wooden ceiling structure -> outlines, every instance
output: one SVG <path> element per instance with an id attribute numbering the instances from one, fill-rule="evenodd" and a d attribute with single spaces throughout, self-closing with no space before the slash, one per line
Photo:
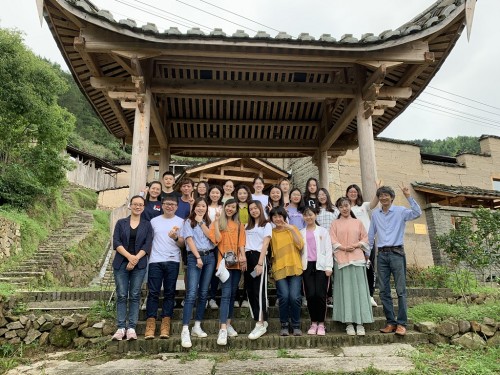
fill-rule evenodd
<path id="1" fill-rule="evenodd" d="M 160 33 L 152 23 L 140 27 L 131 19 L 116 21 L 110 12 L 97 9 L 89 0 L 37 0 L 43 7 L 43 15 L 76 82 L 106 127 L 115 136 L 132 145 L 138 113 L 148 112 L 151 128 L 147 130 L 149 139 L 136 142 L 145 144 L 150 157 L 160 154 L 160 166 L 167 167 L 170 156 L 276 158 L 312 156 L 321 163 L 319 176 L 327 174 L 327 163 L 350 148 L 371 149 L 362 159 L 374 159 L 373 138 L 383 130 L 417 98 L 443 64 L 465 27 L 471 25 L 475 0 L 440 0 L 400 28 L 383 32 L 379 35 L 365 34 L 359 40 L 346 33 L 339 41 L 325 33 L 318 40 L 304 32 L 295 38 L 283 32 L 274 37 L 260 31 L 253 38 L 241 30 L 229 37 L 217 28 L 208 35 L 195 27 L 184 34 L 174 27 Z M 361 141 L 360 122 L 367 124 L 368 141 Z M 363 171 L 376 168 L 373 162 Z M 368 178 L 376 181 L 374 171 Z"/>

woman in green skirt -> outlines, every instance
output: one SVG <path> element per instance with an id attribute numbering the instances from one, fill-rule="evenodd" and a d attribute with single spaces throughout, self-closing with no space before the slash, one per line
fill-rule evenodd
<path id="1" fill-rule="evenodd" d="M 348 335 L 365 336 L 365 331 L 363 324 L 374 322 L 365 267 L 367 258 L 364 253 L 369 251 L 368 238 L 366 230 L 360 220 L 356 219 L 351 210 L 349 198 L 343 197 L 338 199 L 336 204 L 340 211 L 339 219 L 332 222 L 330 229 L 335 261 L 333 291 L 333 320 L 342 322 L 347 324 L 346 331 Z M 357 325 L 355 331 L 353 323 Z"/>

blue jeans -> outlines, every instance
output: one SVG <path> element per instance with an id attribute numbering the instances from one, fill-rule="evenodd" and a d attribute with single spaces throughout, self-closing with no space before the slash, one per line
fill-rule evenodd
<path id="1" fill-rule="evenodd" d="M 197 267 L 197 260 L 191 252 L 188 252 L 187 259 L 187 276 L 186 297 L 184 302 L 183 315 L 183 325 L 188 325 L 191 318 L 192 312 L 197 293 L 198 297 L 195 318 L 196 321 L 200 321 L 203 319 L 205 310 L 208 293 L 208 289 L 210 284 L 215 266 L 215 259 L 214 252 L 200 257 L 204 265 L 201 269 Z"/>
<path id="2" fill-rule="evenodd" d="M 222 294 L 220 306 L 220 312 L 219 319 L 221 324 L 226 324 L 228 319 L 231 319 L 233 316 L 234 307 L 234 303 L 238 287 L 241 277 L 241 270 L 228 270 L 230 275 L 227 281 L 221 284 L 221 290 Z"/>
<path id="3" fill-rule="evenodd" d="M 141 289 L 142 281 L 147 268 L 140 269 L 136 267 L 130 271 L 126 271 L 127 262 L 123 262 L 119 269 L 113 269 L 114 274 L 116 289 L 117 324 L 117 328 L 127 328 L 126 324 L 128 315 L 128 327 L 135 329 L 138 320 Z M 127 315 L 127 300 L 128 302 L 128 313 Z"/>
<path id="4" fill-rule="evenodd" d="M 276 281 L 277 295 L 279 302 L 279 308 L 280 322 L 283 324 L 288 324 L 290 318 L 292 327 L 293 328 L 300 328 L 300 318 L 302 298 L 301 294 L 302 276 L 290 276 Z"/>
<path id="5" fill-rule="evenodd" d="M 156 320 L 159 302 L 159 298 L 162 285 L 164 290 L 163 297 L 164 298 L 163 303 L 161 317 L 172 317 L 175 303 L 175 297 L 176 285 L 179 272 L 179 262 L 168 261 L 168 262 L 149 263 L 148 282 L 148 295 L 146 307 L 146 312 L 147 318 L 154 317 Z"/>
<path id="6" fill-rule="evenodd" d="M 407 326 L 407 303 L 406 280 L 406 256 L 393 252 L 379 252 L 377 258 L 378 275 L 380 296 L 383 306 L 384 313 L 388 324 Z M 398 309 L 397 320 L 395 317 L 393 302 L 391 296 L 391 291 L 390 280 L 391 274 L 393 275 L 398 299 Z"/>

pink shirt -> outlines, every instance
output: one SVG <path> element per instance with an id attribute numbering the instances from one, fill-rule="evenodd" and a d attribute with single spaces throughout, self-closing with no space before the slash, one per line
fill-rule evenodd
<path id="1" fill-rule="evenodd" d="M 314 230 L 306 230 L 306 238 L 308 250 L 307 256 L 307 260 L 310 261 L 317 261 L 317 253 L 316 242 L 314 234 Z"/>

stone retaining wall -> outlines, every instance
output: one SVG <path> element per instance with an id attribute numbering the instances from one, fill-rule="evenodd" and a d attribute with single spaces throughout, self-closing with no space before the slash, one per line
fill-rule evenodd
<path id="1" fill-rule="evenodd" d="M 10 256 L 21 252 L 21 239 L 20 224 L 14 222 L 0 216 L 0 259 L 10 258 Z"/>
<path id="2" fill-rule="evenodd" d="M 446 344 L 459 345 L 469 349 L 480 349 L 487 346 L 492 347 L 500 347 L 500 323 L 491 318 L 485 317 L 482 322 L 462 320 L 450 320 L 438 324 L 431 322 L 423 322 L 415 324 L 415 329 L 420 332 L 428 334 L 429 342 L 436 344 Z"/>

